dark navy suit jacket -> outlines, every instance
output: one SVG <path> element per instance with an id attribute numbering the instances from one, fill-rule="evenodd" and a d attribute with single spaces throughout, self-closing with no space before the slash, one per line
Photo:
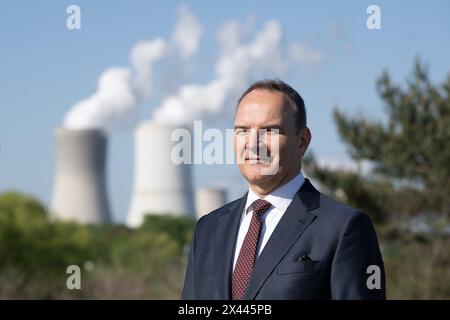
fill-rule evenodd
<path id="1" fill-rule="evenodd" d="M 383 262 L 373 224 L 367 215 L 350 207 L 340 204 L 318 192 L 306 178 L 304 183 L 285 212 L 255 263 L 244 298 L 248 299 L 386 299 L 385 279 Z M 220 208 L 201 218 L 196 225 L 181 299 L 230 299 L 232 267 L 236 241 L 242 213 L 246 202 L 246 195 Z M 374 283 L 370 277 L 377 272 L 367 268 L 372 265 L 378 266 L 381 288 L 368 288 L 367 281 Z M 307 259 L 301 259 L 305 254 Z"/>

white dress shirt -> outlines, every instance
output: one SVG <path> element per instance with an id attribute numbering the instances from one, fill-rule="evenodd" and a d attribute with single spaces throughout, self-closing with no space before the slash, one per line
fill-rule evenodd
<path id="1" fill-rule="evenodd" d="M 262 226 L 257 249 L 257 256 L 259 256 L 274 230 L 280 220 L 291 203 L 295 195 L 304 182 L 304 177 L 301 172 L 287 183 L 275 190 L 270 194 L 264 197 L 263 199 L 271 203 L 272 206 L 261 216 L 262 222 Z M 233 271 L 236 264 L 238 256 L 249 227 L 253 213 L 252 204 L 255 200 L 262 198 L 249 188 L 248 194 L 244 210 L 242 214 L 234 256 Z"/>

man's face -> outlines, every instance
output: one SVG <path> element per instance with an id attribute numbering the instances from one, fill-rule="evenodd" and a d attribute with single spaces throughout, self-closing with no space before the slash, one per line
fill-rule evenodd
<path id="1" fill-rule="evenodd" d="M 308 145 L 302 137 L 303 130 L 297 131 L 294 108 L 285 99 L 282 93 L 261 89 L 256 89 L 247 94 L 241 101 L 236 111 L 234 131 L 234 150 L 241 173 L 251 186 L 256 185 L 260 188 L 268 191 L 287 181 L 283 181 L 299 172 L 301 165 L 300 161 Z M 266 163 L 267 158 L 271 163 Z"/>

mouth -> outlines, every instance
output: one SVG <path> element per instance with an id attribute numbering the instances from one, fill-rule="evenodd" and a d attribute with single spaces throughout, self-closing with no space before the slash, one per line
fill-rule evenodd
<path id="1" fill-rule="evenodd" d="M 254 158 L 256 157 L 249 158 L 251 157 L 245 157 L 245 161 L 247 162 L 248 161 L 260 163 L 270 163 L 272 159 L 272 157 L 263 157 L 265 158 L 258 157 Z"/>

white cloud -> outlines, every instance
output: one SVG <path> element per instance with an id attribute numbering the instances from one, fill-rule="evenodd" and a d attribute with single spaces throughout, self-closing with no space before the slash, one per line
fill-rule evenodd
<path id="1" fill-rule="evenodd" d="M 340 38 L 345 37 L 345 34 L 343 30 L 341 25 L 338 20 L 333 20 L 330 25 L 329 30 L 332 35 L 337 38 Z"/>
<path id="2" fill-rule="evenodd" d="M 131 71 L 127 68 L 111 67 L 104 71 L 99 78 L 97 90 L 93 95 L 75 104 L 65 118 L 64 123 L 65 127 L 73 129 L 102 129 L 106 131 L 112 128 L 113 126 L 118 125 L 126 119 L 134 114 L 136 103 L 136 97 L 131 84 Z"/>
<path id="3" fill-rule="evenodd" d="M 341 22 L 338 21 L 340 20 L 333 20 L 330 25 L 329 30 L 330 34 L 334 37 L 333 38 L 340 42 L 340 44 L 343 48 L 346 53 L 348 54 L 352 53 L 353 49 L 353 46 L 351 41 L 350 41 L 348 33 L 346 32 L 342 26 Z"/>
<path id="4" fill-rule="evenodd" d="M 218 34 L 219 42 L 228 39 L 234 39 L 233 50 L 225 47 L 215 67 L 216 77 L 205 84 L 187 84 L 181 87 L 178 92 L 164 99 L 160 107 L 156 109 L 152 118 L 157 121 L 179 125 L 189 123 L 206 115 L 216 115 L 221 111 L 226 100 L 235 92 L 244 89 L 253 78 L 261 73 L 279 76 L 284 73 L 287 67 L 283 54 L 283 48 L 281 47 L 282 33 L 281 25 L 276 21 L 269 21 L 264 26 L 262 30 L 255 35 L 252 41 L 238 45 L 242 30 L 241 26 L 234 24 L 225 24 Z"/>
<path id="5" fill-rule="evenodd" d="M 228 21 L 222 26 L 217 34 L 217 38 L 221 47 L 224 52 L 228 52 L 238 47 L 242 41 L 244 36 L 244 30 L 242 26 L 239 22 L 235 20 L 230 20 L 232 21 Z"/>
<path id="6" fill-rule="evenodd" d="M 109 68 L 103 72 L 99 79 L 97 91 L 89 97 L 76 103 L 66 115 L 64 121 L 64 125 L 69 128 L 78 129 L 94 128 L 108 130 L 116 126 L 127 123 L 136 113 L 139 101 L 150 99 L 154 87 L 152 79 L 154 66 L 156 62 L 168 56 L 172 45 L 159 37 L 149 41 L 140 41 L 133 46 L 130 51 L 130 63 L 132 68 Z M 176 24 L 173 36 L 173 45 L 180 50 L 180 55 L 184 58 L 188 58 L 197 51 L 198 43 L 202 33 L 202 27 L 186 7 L 181 7 L 179 11 L 179 20 Z"/>
<path id="7" fill-rule="evenodd" d="M 172 42 L 175 47 L 180 50 L 180 54 L 183 60 L 187 60 L 197 52 L 200 40 L 203 33 L 203 28 L 196 17 L 192 14 L 186 6 L 180 6 L 178 11 L 179 19 L 175 26 L 172 36 Z"/>
<path id="8" fill-rule="evenodd" d="M 217 34 L 217 39 L 221 47 L 222 52 L 228 52 L 233 50 L 239 46 L 252 32 L 255 21 L 255 16 L 252 15 L 247 17 L 244 23 L 241 23 L 236 20 L 230 20 L 225 22 L 220 28 Z"/>
<path id="9" fill-rule="evenodd" d="M 153 86 L 152 81 L 153 64 L 168 54 L 168 47 L 165 41 L 159 37 L 150 41 L 141 41 L 134 45 L 130 52 L 130 58 L 136 77 L 134 81 L 137 90 L 141 97 L 148 99 L 151 95 L 151 91 Z"/>
<path id="10" fill-rule="evenodd" d="M 304 67 L 314 67 L 320 64 L 323 60 L 323 54 L 318 50 L 314 48 L 310 45 L 306 43 L 295 43 L 290 46 L 289 51 L 290 57 Z"/>
<path id="11" fill-rule="evenodd" d="M 214 66 L 214 77 L 205 83 L 185 83 L 174 93 L 164 98 L 160 105 L 152 114 L 153 120 L 177 125 L 190 123 L 194 120 L 209 116 L 218 117 L 225 110 L 224 105 L 239 94 L 253 81 L 263 78 L 283 77 L 293 66 L 295 61 L 308 66 L 322 62 L 322 53 L 305 44 L 287 44 L 283 42 L 283 32 L 280 22 L 275 20 L 267 21 L 259 31 L 253 32 L 254 17 L 250 16 L 242 23 L 235 21 L 228 21 L 218 30 L 217 37 L 221 49 L 219 57 Z M 150 98 L 154 88 L 153 75 L 155 63 L 178 51 L 182 58 L 186 60 L 197 52 L 203 29 L 197 19 L 184 5 L 179 8 L 179 19 L 174 28 L 171 41 L 158 38 L 148 41 L 141 41 L 135 44 L 130 51 L 130 60 L 131 68 L 124 69 L 112 68 L 108 69 L 102 74 L 97 91 L 91 96 L 75 104 L 65 118 L 65 125 L 72 127 L 98 127 L 104 129 L 109 129 L 119 123 L 121 115 L 126 120 L 131 113 L 136 111 L 139 103 Z M 109 125 L 106 121 L 113 121 Z"/>
<path id="12" fill-rule="evenodd" d="M 64 121 L 64 126 L 73 129 L 100 129 L 108 131 L 115 127 L 130 123 L 136 114 L 139 101 L 150 98 L 153 85 L 152 82 L 152 74 L 153 64 L 166 55 L 166 45 L 163 40 L 158 38 L 147 42 L 142 41 L 137 43 L 131 50 L 130 55 L 131 64 L 134 69 L 129 68 L 111 67 L 107 69 L 100 75 L 96 92 L 89 97 L 76 103 L 66 115 Z"/>

